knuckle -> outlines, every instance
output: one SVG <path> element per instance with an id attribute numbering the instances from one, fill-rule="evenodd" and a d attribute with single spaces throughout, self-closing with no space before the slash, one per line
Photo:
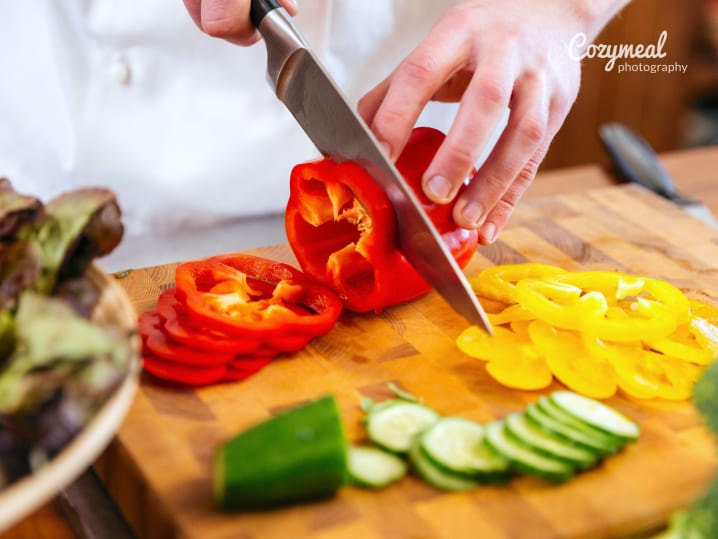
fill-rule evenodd
<path id="1" fill-rule="evenodd" d="M 532 146 L 536 146 L 542 142 L 546 135 L 546 121 L 536 116 L 529 115 L 525 115 L 519 122 L 517 129 L 518 134 Z"/>
<path id="2" fill-rule="evenodd" d="M 534 179 L 540 163 L 535 159 L 531 159 L 519 173 L 513 181 L 502 197 L 501 200 L 504 204 L 510 206 L 512 212 Z"/>
<path id="3" fill-rule="evenodd" d="M 423 85 L 433 80 L 440 71 L 436 57 L 429 53 L 424 51 L 418 51 L 405 60 L 398 69 L 397 74 L 408 81 L 412 84 Z"/>
<path id="4" fill-rule="evenodd" d="M 505 197 L 498 201 L 492 210 L 491 215 L 492 221 L 505 224 L 513 213 L 519 200 L 518 198 L 514 200 Z"/>
<path id="5" fill-rule="evenodd" d="M 444 157 L 445 162 L 451 163 L 453 168 L 461 172 L 457 175 L 465 178 L 471 170 L 477 157 L 474 148 L 468 146 L 452 144 L 446 147 Z"/>
<path id="6" fill-rule="evenodd" d="M 510 90 L 500 81 L 497 79 L 486 78 L 480 82 L 477 94 L 481 101 L 489 106 L 504 106 L 508 104 L 510 97 Z"/>
<path id="7" fill-rule="evenodd" d="M 396 107 L 389 103 L 384 103 L 375 114 L 371 127 L 372 131 L 381 139 L 390 143 L 394 141 L 397 133 L 401 132 L 405 125 L 407 120 L 407 114 L 405 110 Z"/>

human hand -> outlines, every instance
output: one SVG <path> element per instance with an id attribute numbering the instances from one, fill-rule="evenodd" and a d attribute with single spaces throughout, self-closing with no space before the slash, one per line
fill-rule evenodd
<path id="1" fill-rule="evenodd" d="M 529 186 L 555 135 L 576 98 L 580 81 L 580 63 L 569 56 L 568 45 L 575 33 L 585 32 L 592 40 L 601 28 L 628 0 L 554 0 L 537 3 L 532 0 L 480 0 L 464 2 L 447 11 L 427 36 L 390 76 L 365 95 L 359 102 L 359 111 L 394 160 L 401 152 L 421 111 L 429 100 L 460 101 L 459 110 L 445 140 L 423 177 L 423 188 L 429 198 L 438 203 L 451 202 L 509 108 L 508 122 L 496 145 L 455 203 L 453 217 L 460 226 L 480 229 L 480 243 L 491 244 L 506 224 L 520 198 Z"/>
<path id="2" fill-rule="evenodd" d="M 246 46 L 251 45 L 260 40 L 260 35 L 249 18 L 251 0 L 183 0 L 186 7 L 195 24 L 204 32 L 211 36 L 222 38 L 238 45 Z M 297 14 L 297 7 L 296 0 L 278 0 L 292 17 Z"/>

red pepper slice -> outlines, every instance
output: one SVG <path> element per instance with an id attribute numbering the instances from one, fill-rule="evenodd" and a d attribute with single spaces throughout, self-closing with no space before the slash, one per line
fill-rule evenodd
<path id="1" fill-rule="evenodd" d="M 271 362 L 271 358 L 253 357 L 249 356 L 247 357 L 237 357 L 227 365 L 227 371 L 224 378 L 227 380 L 242 380 L 261 370 Z"/>
<path id="2" fill-rule="evenodd" d="M 261 340 L 246 338 L 239 339 L 235 336 L 228 335 L 194 323 L 187 313 L 185 305 L 177 297 L 176 288 L 172 288 L 165 291 L 159 296 L 156 309 L 163 322 L 162 326 L 165 332 L 175 341 L 184 345 L 215 352 L 234 354 L 244 354 L 256 351 L 261 346 Z"/>
<path id="3" fill-rule="evenodd" d="M 242 338 L 256 339 L 275 349 L 286 349 L 288 337 L 296 340 L 297 349 L 304 346 L 312 338 L 326 333 L 333 327 L 342 309 L 342 302 L 331 290 L 309 278 L 299 270 L 289 265 L 264 258 L 245 254 L 218 255 L 204 260 L 183 263 L 177 268 L 175 277 L 178 295 L 185 303 L 188 313 L 198 324 Z"/>
<path id="4" fill-rule="evenodd" d="M 192 366 L 162 359 L 150 354 L 144 353 L 142 360 L 144 369 L 154 376 L 161 379 L 186 385 L 197 386 L 202 386 L 218 382 L 223 380 L 227 374 L 228 368 L 226 364 L 216 365 L 201 367 Z"/>
<path id="5" fill-rule="evenodd" d="M 218 353 L 191 347 L 172 341 L 162 329 L 160 316 L 154 311 L 146 311 L 139 316 L 138 326 L 143 342 L 143 354 L 150 355 L 168 361 L 198 367 L 225 365 L 235 356 L 231 353 Z"/>
<path id="6" fill-rule="evenodd" d="M 295 165 L 290 178 L 290 196 L 284 218 L 288 241 L 302 269 L 311 276 L 323 282 L 340 295 L 348 309 L 358 312 L 380 311 L 385 307 L 415 299 L 429 292 L 430 287 L 398 250 L 395 213 L 389 199 L 383 190 L 361 166 L 352 162 L 336 163 L 328 159 Z M 442 132 L 429 128 L 415 128 L 396 166 L 411 186 L 459 264 L 464 267 L 475 253 L 479 232 L 460 228 L 451 217 L 452 205 L 437 205 L 426 198 L 421 188 L 421 176 L 445 137 Z"/>

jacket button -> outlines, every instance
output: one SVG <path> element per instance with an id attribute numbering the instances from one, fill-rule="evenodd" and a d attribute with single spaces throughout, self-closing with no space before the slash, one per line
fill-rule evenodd
<path id="1" fill-rule="evenodd" d="M 127 61 L 124 57 L 117 55 L 110 60 L 109 71 L 110 76 L 119 84 L 126 85 L 130 83 L 132 73 Z"/>

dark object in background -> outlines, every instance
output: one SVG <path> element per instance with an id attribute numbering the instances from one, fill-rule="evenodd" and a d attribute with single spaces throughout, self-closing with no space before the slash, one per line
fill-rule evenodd
<path id="1" fill-rule="evenodd" d="M 636 133 L 626 126 L 619 123 L 609 123 L 601 126 L 599 133 L 602 142 L 616 169 L 625 180 L 639 184 L 677 205 L 694 217 L 703 221 L 713 227 L 718 228 L 718 222 L 707 207 L 698 199 L 681 195 L 677 191 L 672 179 L 664 168 L 655 152 L 647 142 Z"/>

